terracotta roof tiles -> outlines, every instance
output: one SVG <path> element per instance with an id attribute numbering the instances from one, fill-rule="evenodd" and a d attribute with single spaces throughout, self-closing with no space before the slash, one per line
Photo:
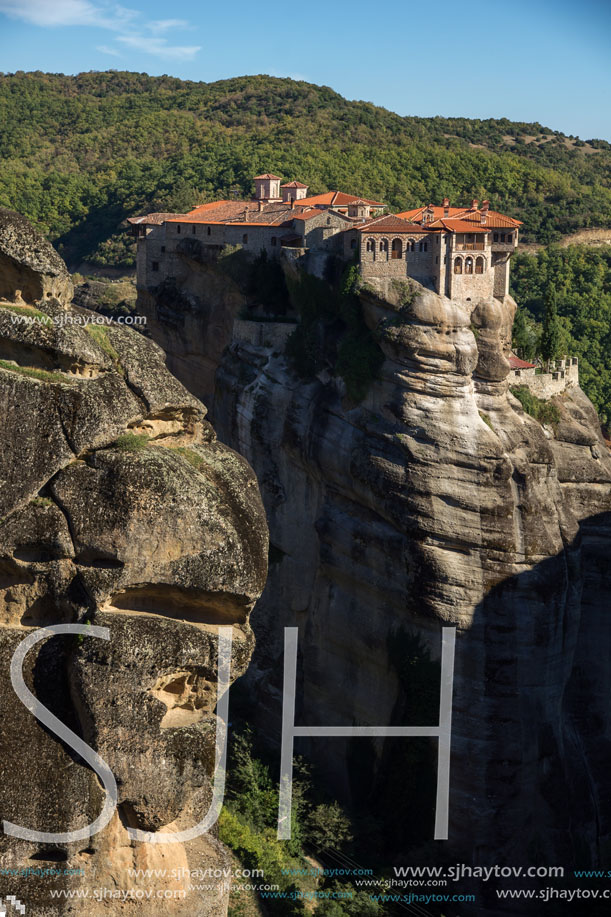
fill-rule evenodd
<path id="1" fill-rule="evenodd" d="M 390 215 L 379 217 L 361 224 L 354 226 L 359 232 L 372 233 L 407 233 L 412 234 L 427 231 L 428 227 L 424 227 L 419 224 L 412 223 L 397 216 L 390 214 Z"/>
<path id="2" fill-rule="evenodd" d="M 512 370 L 518 369 L 535 368 L 535 364 L 525 361 L 516 356 L 515 354 L 511 353 L 508 358 L 509 363 Z"/>
<path id="3" fill-rule="evenodd" d="M 378 207 L 383 207 L 384 203 L 376 201 L 363 199 L 356 195 L 352 195 L 339 191 L 331 191 L 315 195 L 313 195 L 299 200 L 302 205 L 331 207 L 346 206 L 357 201 L 361 201 L 367 204 Z"/>

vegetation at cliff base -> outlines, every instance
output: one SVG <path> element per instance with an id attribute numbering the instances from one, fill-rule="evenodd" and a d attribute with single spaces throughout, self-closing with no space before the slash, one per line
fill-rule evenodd
<path id="1" fill-rule="evenodd" d="M 602 423 L 608 427 L 611 422 L 611 246 L 591 247 L 580 245 L 564 247 L 553 245 L 532 254 L 518 254 L 512 259 L 511 292 L 519 306 L 514 324 L 513 337 L 514 350 L 524 359 L 531 360 L 537 355 L 545 356 L 548 351 L 544 336 L 544 321 L 547 310 L 548 325 L 553 324 L 552 334 L 548 341 L 556 355 L 579 356 L 580 384 L 597 409 Z M 550 318 L 550 307 L 555 316 Z"/>
<path id="2" fill-rule="evenodd" d="M 278 786 L 271 775 L 271 766 L 255 753 L 253 732 L 247 725 L 233 732 L 229 752 L 226 801 L 219 820 L 219 838 L 236 854 L 242 865 L 251 870 L 262 870 L 264 878 L 249 880 L 265 888 L 270 885 L 278 886 L 278 893 L 260 891 L 266 914 L 290 917 L 314 912 L 324 917 L 384 917 L 386 911 L 369 897 L 369 893 L 357 890 L 353 885 L 311 875 L 313 862 L 311 857 L 322 851 L 339 853 L 353 839 L 350 821 L 337 802 L 322 799 L 315 788 L 307 765 L 298 757 L 294 763 L 293 800 L 291 815 L 291 840 L 281 841 L 277 840 Z M 325 892 L 330 894 L 344 887 L 345 891 L 342 900 L 323 901 Z M 230 914 L 239 914 L 240 893 L 236 892 L 230 902 Z"/>
<path id="3" fill-rule="evenodd" d="M 511 386 L 511 392 L 520 402 L 525 412 L 543 424 L 555 425 L 559 422 L 560 416 L 557 408 L 552 402 L 541 399 L 534 395 L 526 385 Z"/>
<path id="4" fill-rule="evenodd" d="M 0 204 L 17 210 L 36 222 L 75 268 L 83 259 L 105 265 L 133 265 L 133 243 L 119 226 L 126 216 L 154 210 L 183 212 L 199 202 L 231 196 L 233 189 L 246 198 L 252 193 L 252 177 L 264 169 L 309 183 L 311 193 L 338 188 L 383 201 L 396 211 L 449 197 L 454 204 L 467 205 L 473 197 L 490 199 L 492 208 L 504 210 L 524 221 L 523 237 L 547 243 L 583 227 L 606 226 L 611 222 L 611 145 L 598 139 L 584 142 L 537 124 L 488 119 L 402 117 L 370 103 L 348 101 L 328 87 L 266 76 L 249 76 L 209 83 L 182 81 L 172 77 L 113 71 L 71 75 L 20 72 L 0 76 Z"/>

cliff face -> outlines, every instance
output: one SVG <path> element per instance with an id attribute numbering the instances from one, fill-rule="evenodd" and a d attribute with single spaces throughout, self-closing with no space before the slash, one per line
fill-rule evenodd
<path id="1" fill-rule="evenodd" d="M 425 697 L 406 698 L 396 655 L 405 638 L 422 640 L 438 658 L 442 625 L 457 625 L 449 841 L 442 854 L 477 863 L 572 862 L 581 856 L 596 861 L 609 831 L 608 782 L 604 762 L 609 755 L 610 637 L 606 623 L 611 578 L 605 558 L 611 541 L 611 461 L 590 402 L 577 386 L 554 400 L 559 421 L 545 428 L 526 413 L 508 389 L 507 349 L 515 306 L 511 298 L 477 305 L 472 312 L 421 288 L 409 306 L 361 296 L 368 325 L 376 329 L 386 358 L 380 377 L 361 406 L 348 403 L 337 380 L 300 382 L 277 349 L 239 341 L 228 350 L 218 370 L 214 414 L 218 434 L 248 459 L 257 473 L 269 519 L 272 563 L 266 589 L 252 617 L 259 644 L 248 677 L 260 709 L 262 726 L 277 736 L 281 686 L 282 626 L 300 625 L 299 723 L 317 725 L 405 723 L 406 707 L 417 713 L 410 723 L 426 725 Z M 306 748 L 339 787 L 349 785 L 356 757 L 364 761 L 369 751 L 331 739 L 308 741 Z M 392 754 L 392 739 L 377 745 L 370 775 L 382 777 Z M 410 816 L 410 771 L 404 768 L 395 801 Z"/>
<path id="2" fill-rule="evenodd" d="M 28 712 L 11 687 L 9 671 L 15 649 L 33 629 L 52 624 L 78 622 L 109 627 L 110 640 L 59 635 L 36 645 L 25 658 L 24 679 L 37 698 L 102 756 L 117 778 L 119 806 L 107 828 L 87 841 L 57 844 L 0 837 L 3 867 L 68 867 L 74 874 L 53 879 L 1 877 L 0 896 L 17 895 L 32 913 L 53 917 L 74 912 L 72 903 L 50 898 L 50 889 L 89 889 L 88 901 L 79 900 L 79 915 L 136 913 L 146 893 L 169 890 L 186 896 L 155 899 L 155 916 L 222 917 L 228 908 L 224 890 L 190 892 L 186 869 L 226 867 L 229 856 L 212 834 L 174 845 L 132 842 L 126 827 L 171 833 L 194 826 L 210 804 L 215 745 L 218 624 L 233 624 L 232 681 L 246 670 L 254 644 L 248 617 L 266 577 L 267 531 L 256 480 L 245 460 L 217 440 L 203 406 L 167 372 L 159 346 L 120 325 L 91 325 L 92 313 L 70 306 L 71 282 L 62 261 L 42 238 L 17 215 L 0 214 L 0 412 L 4 429 L 0 459 L 0 674 L 2 705 L 0 772 L 0 812 L 9 821 L 38 831 L 64 832 L 84 827 L 99 815 L 105 797 L 95 773 Z M 129 868 L 177 870 L 159 879 L 135 879 Z M 95 900 L 94 889 L 107 889 L 106 898 Z M 125 900 L 120 890 L 138 890 Z"/>

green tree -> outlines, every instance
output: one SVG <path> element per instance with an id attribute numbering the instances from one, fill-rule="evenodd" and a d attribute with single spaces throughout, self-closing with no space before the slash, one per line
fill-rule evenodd
<path id="1" fill-rule="evenodd" d="M 533 319 L 523 308 L 517 308 L 515 316 L 512 335 L 512 347 L 516 354 L 524 360 L 531 361 L 536 357 L 539 345 L 539 334 L 536 322 Z"/>
<path id="2" fill-rule="evenodd" d="M 558 317 L 557 298 L 556 287 L 552 284 L 548 288 L 546 292 L 544 304 L 543 329 L 541 339 L 541 354 L 544 360 L 548 362 L 557 358 L 560 354 L 560 350 L 562 343 L 562 327 Z"/>

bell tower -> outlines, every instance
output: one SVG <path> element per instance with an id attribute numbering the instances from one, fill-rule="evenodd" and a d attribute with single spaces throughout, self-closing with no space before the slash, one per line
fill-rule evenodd
<path id="1" fill-rule="evenodd" d="M 264 203 L 278 202 L 282 200 L 280 192 L 280 187 L 281 177 L 269 173 L 265 173 L 254 178 L 255 186 L 255 199 Z"/>

